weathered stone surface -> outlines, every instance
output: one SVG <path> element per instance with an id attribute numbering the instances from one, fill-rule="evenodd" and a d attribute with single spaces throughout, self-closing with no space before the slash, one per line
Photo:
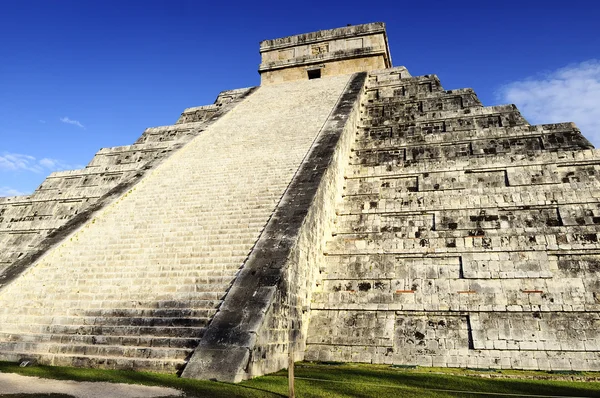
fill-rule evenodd
<path id="1" fill-rule="evenodd" d="M 213 106 L 217 109 L 210 117 L 194 123 L 184 123 L 180 121 L 178 125 L 151 128 L 147 129 L 134 145 L 101 149 L 84 169 L 52 173 L 32 195 L 15 197 L 0 198 L 0 288 L 10 282 L 52 246 L 92 217 L 93 213 L 115 199 L 139 181 L 141 177 L 175 151 L 179 149 L 256 89 L 248 88 L 221 92 Z"/>
<path id="2" fill-rule="evenodd" d="M 259 88 L 189 142 L 103 208 L 90 215 L 16 279 L 0 291 L 0 358 L 15 360 L 22 356 L 34 356 L 42 363 L 174 371 L 181 368 L 203 334 L 280 199 L 348 82 L 348 75 L 326 79 Z M 169 132 L 188 125 L 184 123 L 163 130 Z M 160 129 L 146 131 L 145 136 L 156 135 Z"/>
<path id="3" fill-rule="evenodd" d="M 316 271 L 316 259 L 320 256 L 323 242 L 322 237 L 332 221 L 332 210 L 327 208 L 328 199 L 338 191 L 341 178 L 341 154 L 347 156 L 347 147 L 355 125 L 357 99 L 362 90 L 366 74 L 362 73 L 353 77 L 319 133 L 313 146 L 294 177 L 235 281 L 183 373 L 184 377 L 238 381 L 250 377 L 278 370 L 285 366 L 289 349 L 303 352 L 308 316 L 304 316 L 310 302 L 310 287 L 314 282 Z"/>
<path id="4" fill-rule="evenodd" d="M 600 370 L 600 155 L 571 122 L 530 126 L 514 105 L 483 106 L 472 89 L 445 90 L 435 75 L 412 77 L 404 67 L 392 68 L 383 24 L 367 24 L 261 42 L 263 87 L 222 92 L 213 105 L 185 109 L 175 125 L 147 129 L 134 145 L 102 149 L 85 169 L 51 174 L 32 196 L 0 199 L 0 359 L 13 360 L 31 356 L 47 364 L 174 371 L 184 369 L 183 376 L 237 381 L 287 367 L 288 354 L 297 360 L 350 361 L 408 365 L 557 370 Z M 308 74 L 320 69 L 322 78 Z"/>
<path id="5" fill-rule="evenodd" d="M 344 197 L 337 205 L 335 228 L 327 244 L 314 294 L 305 359 L 487 368 L 598 370 L 600 352 L 596 332 L 600 311 L 598 266 L 600 259 L 598 238 L 600 218 L 598 166 L 600 155 L 571 123 L 530 126 L 514 106 L 483 107 L 471 89 L 444 91 L 436 76 L 403 77 L 386 70 L 370 74 L 363 103 L 361 120 L 345 173 Z"/>
<path id="6" fill-rule="evenodd" d="M 266 85 L 310 78 L 341 75 L 392 67 L 391 58 L 384 23 L 371 23 L 292 36 L 271 40 L 265 40 L 260 43 L 261 61 L 259 72 L 261 76 L 261 84 Z"/>

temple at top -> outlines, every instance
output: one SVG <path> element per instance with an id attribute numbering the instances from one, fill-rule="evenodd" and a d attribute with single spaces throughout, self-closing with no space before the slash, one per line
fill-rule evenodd
<path id="1" fill-rule="evenodd" d="M 261 63 L 259 69 L 262 85 L 348 74 L 373 70 L 390 68 L 392 64 L 385 27 L 385 23 L 370 23 L 285 37 L 271 40 L 265 40 L 260 43 Z"/>

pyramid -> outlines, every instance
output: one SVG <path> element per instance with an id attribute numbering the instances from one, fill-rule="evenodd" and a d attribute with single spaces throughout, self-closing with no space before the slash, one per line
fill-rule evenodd
<path id="1" fill-rule="evenodd" d="M 288 359 L 491 369 L 600 370 L 600 226 L 600 155 L 572 122 L 531 126 L 513 105 L 483 106 L 472 89 L 444 90 L 436 75 L 412 76 L 405 67 L 392 67 L 384 23 L 372 23 L 262 41 L 261 86 L 221 92 L 213 105 L 185 109 L 174 125 L 147 129 L 133 145 L 101 149 L 84 169 L 51 174 L 32 195 L 0 198 L 0 361 L 33 359 L 43 364 L 174 372 L 193 378 L 239 381 L 288 367 Z"/>

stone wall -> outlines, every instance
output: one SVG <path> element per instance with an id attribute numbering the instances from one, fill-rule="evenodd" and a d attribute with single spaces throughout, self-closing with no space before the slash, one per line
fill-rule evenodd
<path id="1" fill-rule="evenodd" d="M 350 59 L 320 63 L 309 69 L 319 69 L 322 77 L 342 75 L 348 75 L 354 73 L 379 69 L 385 67 L 384 57 L 379 55 L 368 57 L 358 57 Z M 308 80 L 308 68 L 305 66 L 298 66 L 272 71 L 266 71 L 261 74 L 261 84 L 264 85 L 282 83 L 299 80 Z"/>
<path id="2" fill-rule="evenodd" d="M 310 317 L 310 306 L 314 284 L 320 271 L 319 265 L 326 241 L 323 237 L 329 235 L 332 231 L 335 208 L 330 204 L 335 202 L 341 191 L 343 184 L 344 163 L 349 153 L 358 121 L 360 98 L 366 73 L 355 77 L 345 96 L 323 130 L 321 139 L 327 152 L 314 150 L 309 156 L 316 158 L 311 162 L 309 158 L 303 166 L 312 174 L 307 182 L 316 187 L 316 193 L 309 205 L 308 211 L 298 232 L 298 237 L 286 262 L 284 274 L 278 289 L 279 294 L 268 311 L 263 326 L 258 334 L 256 343 L 251 352 L 250 362 L 246 372 L 250 378 L 286 368 L 290 349 L 296 361 L 303 360 Z M 318 161 L 320 170 L 323 174 L 319 181 L 314 175 Z M 304 195 L 308 190 L 308 184 L 297 189 Z M 339 136 L 337 143 L 328 136 Z M 272 336 L 280 334 L 279 339 L 273 341 Z M 281 212 L 287 211 L 282 207 Z"/>
<path id="3" fill-rule="evenodd" d="M 306 359 L 332 361 L 351 361 L 411 365 L 560 370 L 600 370 L 600 353 L 596 334 L 600 313 L 599 242 L 600 155 L 571 123 L 530 126 L 513 106 L 482 107 L 471 89 L 444 91 L 436 76 L 402 77 L 388 70 L 370 74 L 360 127 L 347 165 L 343 200 L 338 203 L 334 232 L 325 249 L 325 267 L 313 296 Z"/>
<path id="4" fill-rule="evenodd" d="M 391 57 L 389 51 L 384 23 L 371 23 L 292 36 L 271 40 L 262 41 L 260 46 L 261 62 L 259 69 L 261 76 L 261 84 L 264 85 L 296 80 L 308 80 L 308 69 L 317 69 L 322 77 L 353 73 L 391 67 Z"/>

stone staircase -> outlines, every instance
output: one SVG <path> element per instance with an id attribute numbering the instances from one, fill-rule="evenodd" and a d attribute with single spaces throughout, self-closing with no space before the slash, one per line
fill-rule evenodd
<path id="1" fill-rule="evenodd" d="M 513 105 L 483 107 L 471 89 L 444 91 L 435 75 L 412 77 L 402 68 L 370 73 L 362 106 L 362 120 L 347 167 L 345 189 L 338 207 L 334 233 L 327 245 L 320 276 L 313 298 L 306 354 L 307 360 L 352 361 L 409 365 L 564 370 L 600 370 L 600 279 L 597 272 L 600 261 L 600 151 L 595 150 L 572 123 L 530 126 Z"/>
<path id="2" fill-rule="evenodd" d="M 17 278 L 0 290 L 0 359 L 15 361 L 32 357 L 45 364 L 117 368 L 130 368 L 172 372 L 182 368 L 193 351 L 295 173 L 348 82 L 349 76 L 331 78 L 261 87 L 207 127 L 196 137 L 149 172 L 115 201 L 109 204 L 44 255 Z M 129 151 L 104 150 L 101 155 L 117 168 L 128 162 L 136 162 L 144 150 L 181 135 L 179 128 L 200 128 L 210 110 L 193 108 L 182 115 L 181 124 L 161 129 L 149 129 Z M 94 160 L 90 165 L 101 168 L 108 161 Z"/>
<path id="3" fill-rule="evenodd" d="M 84 169 L 58 172 L 52 173 L 31 195 L 23 196 L 0 198 L 0 286 L 8 282 L 7 272 L 12 266 L 19 267 L 24 261 L 30 263 L 27 258 L 45 249 L 44 240 L 91 206 L 98 205 L 106 194 L 120 185 L 131 185 L 138 181 L 143 174 L 202 132 L 211 124 L 253 91 L 253 88 L 222 91 L 213 105 L 186 109 L 175 125 L 150 128 L 146 129 L 140 138 L 132 145 L 101 149 Z"/>

